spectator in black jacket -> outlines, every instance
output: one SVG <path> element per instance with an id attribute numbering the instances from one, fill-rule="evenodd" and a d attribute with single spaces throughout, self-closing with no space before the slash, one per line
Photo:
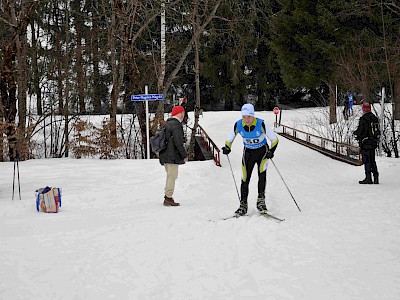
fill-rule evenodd
<path id="1" fill-rule="evenodd" d="M 174 202 L 173 195 L 175 187 L 175 182 L 178 176 L 178 166 L 187 162 L 187 158 L 188 156 L 184 147 L 184 136 L 182 124 L 185 114 L 185 109 L 181 106 L 175 106 L 172 110 L 172 117 L 167 120 L 166 125 L 166 135 L 167 145 L 165 149 L 161 151 L 159 156 L 160 164 L 164 165 L 167 175 L 165 188 L 164 205 L 167 206 L 179 206 L 179 203 Z"/>
<path id="2" fill-rule="evenodd" d="M 372 124 L 379 122 L 378 118 L 371 112 L 371 105 L 365 101 L 362 105 L 363 115 L 359 121 L 359 125 L 356 131 L 353 132 L 359 142 L 361 150 L 362 160 L 364 165 L 366 178 L 358 183 L 363 184 L 373 184 L 371 183 L 379 184 L 379 175 L 375 159 L 375 150 L 377 147 L 377 142 L 372 136 Z M 372 173 L 374 177 L 374 181 L 372 181 Z"/>

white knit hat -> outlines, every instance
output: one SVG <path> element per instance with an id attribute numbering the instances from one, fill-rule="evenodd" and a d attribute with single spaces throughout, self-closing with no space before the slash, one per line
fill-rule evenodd
<path id="1" fill-rule="evenodd" d="M 244 104 L 241 109 L 241 112 L 242 116 L 250 116 L 254 117 L 255 113 L 254 112 L 254 107 L 253 105 L 248 103 L 249 104 Z"/>

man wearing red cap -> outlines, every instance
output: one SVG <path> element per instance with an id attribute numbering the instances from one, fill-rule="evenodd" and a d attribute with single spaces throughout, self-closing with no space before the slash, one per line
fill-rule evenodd
<path id="1" fill-rule="evenodd" d="M 165 127 L 165 135 L 167 141 L 167 146 L 160 153 L 159 158 L 161 165 L 164 165 L 167 175 L 165 188 L 164 205 L 167 206 L 179 206 L 180 204 L 175 202 L 172 197 L 175 189 L 175 182 L 178 176 L 178 166 L 185 163 L 188 157 L 184 145 L 184 136 L 183 129 L 181 124 L 185 115 L 185 109 L 181 106 L 175 106 L 172 110 L 172 117 L 167 120 Z"/>
<path id="2" fill-rule="evenodd" d="M 365 101 L 362 105 L 363 114 L 359 121 L 359 125 L 356 131 L 353 132 L 359 142 L 361 150 L 362 160 L 364 165 L 366 178 L 358 182 L 361 184 L 379 184 L 379 175 L 375 159 L 375 150 L 377 147 L 379 140 L 374 133 L 379 130 L 379 121 L 377 117 L 371 112 L 371 105 Z M 372 173 L 375 179 L 372 182 Z"/>

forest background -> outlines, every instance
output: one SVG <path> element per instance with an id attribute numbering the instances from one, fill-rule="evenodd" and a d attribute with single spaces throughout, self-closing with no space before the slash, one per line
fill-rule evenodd
<path id="1" fill-rule="evenodd" d="M 356 101 L 380 102 L 382 86 L 386 91 L 386 102 L 391 104 L 385 116 L 389 127 L 386 154 L 398 156 L 399 133 L 395 122 L 400 118 L 400 6 L 397 1 L 369 0 L 270 0 L 135 0 L 129 1 L 81 0 L 0 0 L 0 161 L 36 158 L 40 152 L 43 157 L 81 157 L 95 155 L 104 158 L 144 158 L 146 152 L 144 103 L 132 103 L 131 94 L 144 94 L 144 86 L 148 84 L 150 93 L 164 94 L 165 101 L 150 102 L 150 109 L 154 114 L 152 118 L 152 134 L 164 121 L 164 115 L 180 98 L 187 97 L 189 109 L 194 111 L 194 130 L 202 110 L 236 110 L 245 102 L 253 102 L 258 110 L 271 110 L 274 106 L 287 107 L 322 106 L 330 107 L 329 124 L 337 123 L 337 107 L 346 91 L 353 91 Z M 82 116 L 105 115 L 100 126 L 95 126 Z M 118 121 L 119 115 L 129 115 L 129 120 L 124 120 Z M 42 151 L 33 151 L 43 142 Z"/>

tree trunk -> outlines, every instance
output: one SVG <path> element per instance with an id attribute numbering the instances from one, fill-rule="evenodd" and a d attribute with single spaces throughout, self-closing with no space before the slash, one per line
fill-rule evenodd
<path id="1" fill-rule="evenodd" d="M 195 95 L 196 99 L 196 103 L 194 111 L 195 115 L 195 122 L 192 130 L 190 143 L 189 154 L 189 159 L 193 160 L 195 155 L 194 151 L 196 142 L 195 137 L 198 125 L 200 109 L 201 104 L 200 91 L 200 60 L 199 56 L 200 38 L 200 23 L 198 13 L 198 3 L 197 0 L 195 4 L 194 15 L 195 16 L 194 29 L 195 61 L 195 88 L 196 92 Z"/>
<path id="2" fill-rule="evenodd" d="M 392 98 L 393 111 L 393 115 L 395 120 L 400 120 L 400 76 L 397 76 L 393 82 L 394 86 Z"/>
<path id="3" fill-rule="evenodd" d="M 115 43 L 116 35 L 115 31 L 116 27 L 116 8 L 115 1 L 111 0 L 111 25 L 109 38 L 111 54 L 112 74 L 112 79 L 113 85 L 111 93 L 110 110 L 110 127 L 111 145 L 115 142 L 117 138 L 116 123 L 116 118 L 118 95 L 119 95 L 118 80 L 116 50 L 116 41 Z"/>
<path id="4" fill-rule="evenodd" d="M 32 45 L 33 50 L 32 51 L 32 61 L 33 83 L 33 88 L 35 95 L 36 93 L 36 98 L 37 114 L 39 115 L 43 115 L 42 100 L 42 96 L 40 86 L 40 76 L 38 68 L 38 64 L 37 49 L 38 46 L 36 40 L 35 23 L 33 19 L 32 19 L 31 23 Z"/>
<path id="5" fill-rule="evenodd" d="M 331 85 L 332 84 L 328 84 L 329 90 L 329 102 L 330 112 L 329 117 L 330 115 L 329 122 L 331 124 L 337 123 L 337 110 L 336 91 L 336 87 Z"/>
<path id="6" fill-rule="evenodd" d="M 166 16 L 165 7 L 165 0 L 162 0 L 161 3 L 161 42 L 160 40 L 161 47 L 160 70 L 158 78 L 158 92 L 166 95 L 166 92 L 164 92 L 164 86 L 166 67 L 166 39 L 165 35 L 166 27 L 165 20 Z M 159 101 L 159 102 L 155 119 L 155 122 L 153 122 L 153 131 L 156 130 L 159 123 L 164 120 L 164 101 Z"/>

